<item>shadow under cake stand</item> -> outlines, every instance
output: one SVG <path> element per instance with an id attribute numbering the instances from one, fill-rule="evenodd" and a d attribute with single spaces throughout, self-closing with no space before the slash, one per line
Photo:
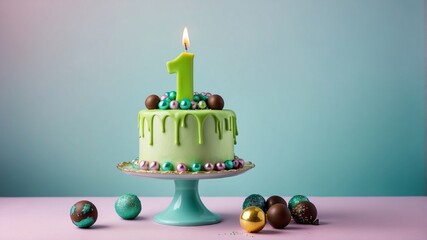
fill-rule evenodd
<path id="1" fill-rule="evenodd" d="M 136 176 L 142 177 L 162 179 L 174 180 L 175 184 L 175 192 L 173 200 L 167 208 L 154 216 L 154 221 L 161 224 L 180 226 L 193 226 L 214 224 L 221 221 L 221 217 L 217 214 L 213 213 L 207 209 L 201 200 L 198 189 L 199 180 L 206 179 L 222 178 L 235 176 L 243 173 L 255 167 L 254 163 L 246 162 L 243 168 L 217 171 L 185 172 L 181 173 L 175 172 L 165 172 L 159 171 L 141 170 L 134 167 L 131 162 L 123 162 L 116 166 L 117 168 L 125 173 Z"/>

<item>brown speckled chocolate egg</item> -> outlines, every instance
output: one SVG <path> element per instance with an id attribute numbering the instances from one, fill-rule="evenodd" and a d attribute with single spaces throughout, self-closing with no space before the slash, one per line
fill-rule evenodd
<path id="1" fill-rule="evenodd" d="M 267 210 L 273 205 L 277 203 L 281 203 L 287 205 L 286 201 L 281 197 L 279 196 L 274 195 L 274 196 L 269 197 L 266 202 L 266 210 Z"/>
<path id="2" fill-rule="evenodd" d="M 158 107 L 159 101 L 160 103 L 160 98 L 156 95 L 152 94 L 154 95 L 150 95 L 146 98 L 145 102 L 145 106 L 148 108 L 146 109 L 157 109 Z"/>
<path id="3" fill-rule="evenodd" d="M 98 215 L 97 209 L 94 204 L 89 201 L 85 200 L 83 200 L 78 202 L 73 205 L 70 211 L 70 217 L 72 221 L 77 227 L 82 228 L 88 228 L 94 224 L 97 219 Z"/>
<path id="4" fill-rule="evenodd" d="M 317 215 L 317 210 L 314 204 L 308 201 L 304 201 L 299 203 L 293 208 L 292 215 L 295 221 L 296 222 L 302 224 L 316 224 L 315 219 L 316 221 Z"/>
<path id="5" fill-rule="evenodd" d="M 291 219 L 291 214 L 286 204 L 280 203 L 276 203 L 269 208 L 267 212 L 267 219 L 270 224 L 273 228 L 279 229 L 283 229 L 285 227 L 290 223 Z"/>
<path id="6" fill-rule="evenodd" d="M 224 106 L 224 101 L 222 97 L 219 95 L 215 94 L 208 97 L 207 104 L 210 109 L 217 110 L 222 110 Z"/>

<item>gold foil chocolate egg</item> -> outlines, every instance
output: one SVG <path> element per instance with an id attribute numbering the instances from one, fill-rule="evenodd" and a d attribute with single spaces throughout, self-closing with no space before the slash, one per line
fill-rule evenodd
<path id="1" fill-rule="evenodd" d="M 255 233 L 261 231 L 264 227 L 266 223 L 266 217 L 264 211 L 260 208 L 253 206 L 245 208 L 241 213 L 240 218 L 240 223 L 241 227 L 247 231 L 249 233 Z"/>

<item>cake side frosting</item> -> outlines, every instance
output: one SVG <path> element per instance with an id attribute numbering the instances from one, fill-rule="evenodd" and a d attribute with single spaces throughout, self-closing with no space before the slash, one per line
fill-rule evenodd
<path id="1" fill-rule="evenodd" d="M 184 164 L 189 166 L 195 163 L 201 164 L 222 162 L 234 159 L 234 145 L 238 134 L 236 116 L 234 112 L 230 110 L 141 110 L 138 115 L 139 139 L 139 160 L 151 162 L 155 161 L 161 164 L 165 162 L 170 162 L 175 167 L 179 164 Z"/>

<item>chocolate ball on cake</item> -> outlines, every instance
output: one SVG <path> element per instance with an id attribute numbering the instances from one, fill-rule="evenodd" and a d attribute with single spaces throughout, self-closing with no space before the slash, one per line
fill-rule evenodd
<path id="1" fill-rule="evenodd" d="M 145 101 L 145 105 L 147 108 L 148 109 L 157 109 L 158 107 L 158 105 L 161 99 L 156 95 L 151 95 L 147 97 Z"/>
<path id="2" fill-rule="evenodd" d="M 217 110 L 222 110 L 224 106 L 224 102 L 223 98 L 219 95 L 215 94 L 208 97 L 207 104 L 210 109 Z"/>
<path id="3" fill-rule="evenodd" d="M 70 213 L 70 217 L 74 225 L 75 225 L 80 228 L 88 228 L 93 225 L 96 221 L 98 216 L 98 213 L 96 208 L 94 204 L 89 201 L 85 200 L 83 200 L 74 204 L 71 208 Z"/>
<path id="4" fill-rule="evenodd" d="M 279 196 L 274 196 L 276 195 L 269 197 L 266 202 L 266 210 L 267 210 L 273 205 L 277 203 L 281 203 L 285 205 L 287 205 L 286 201 L 281 197 Z"/>
<path id="5" fill-rule="evenodd" d="M 308 201 L 304 201 L 299 203 L 293 208 L 292 215 L 295 221 L 296 222 L 302 224 L 318 224 L 318 221 L 316 221 L 317 215 L 317 210 L 314 204 Z"/>
<path id="6" fill-rule="evenodd" d="M 270 224 L 273 228 L 279 229 L 283 229 L 285 227 L 290 223 L 291 219 L 291 215 L 290 211 L 287 207 L 286 204 L 281 203 L 277 203 L 269 207 L 267 214 L 267 219 Z"/>

